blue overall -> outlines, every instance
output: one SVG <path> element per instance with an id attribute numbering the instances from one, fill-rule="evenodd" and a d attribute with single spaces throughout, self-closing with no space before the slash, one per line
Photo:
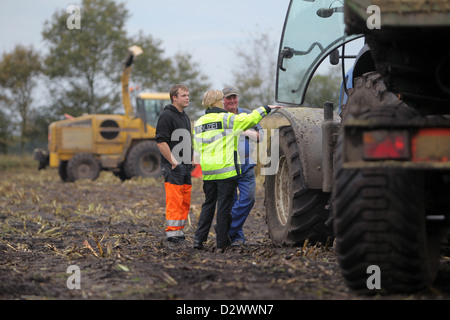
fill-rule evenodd
<path id="1" fill-rule="evenodd" d="M 232 243 L 238 241 L 246 242 L 243 230 L 243 226 L 247 218 L 255 203 L 255 189 L 256 185 L 254 168 L 256 165 L 256 160 L 252 157 L 254 146 L 256 142 L 250 141 L 248 137 L 240 136 L 238 149 L 241 163 L 241 175 L 237 181 L 237 187 L 234 199 L 234 203 L 231 211 L 232 219 L 229 235 Z M 262 128 L 259 124 L 252 128 L 260 133 L 260 141 L 263 137 L 263 132 Z M 238 114 L 242 112 L 249 113 L 252 112 L 248 109 L 238 108 Z"/>

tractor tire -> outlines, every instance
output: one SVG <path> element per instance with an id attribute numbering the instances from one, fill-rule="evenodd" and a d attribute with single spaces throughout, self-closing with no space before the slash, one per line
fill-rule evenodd
<path id="1" fill-rule="evenodd" d="M 161 154 L 157 145 L 155 141 L 143 141 L 134 145 L 131 149 L 124 163 L 123 169 L 126 177 L 131 178 L 137 176 L 146 177 L 144 178 L 154 177 L 158 177 L 162 175 L 162 172 L 160 166 Z"/>
<path id="2" fill-rule="evenodd" d="M 265 185 L 265 194 L 266 222 L 268 226 L 270 238 L 276 246 L 303 245 L 306 240 L 312 243 L 320 242 L 325 245 L 332 238 L 333 232 L 332 225 L 325 225 L 331 212 L 326 209 L 329 198 L 329 194 L 325 194 L 320 190 L 308 189 L 305 184 L 300 160 L 300 156 L 295 135 L 291 126 L 280 127 L 280 133 L 279 168 L 276 174 L 266 176 Z"/>
<path id="3" fill-rule="evenodd" d="M 100 174 L 101 168 L 101 164 L 99 160 L 92 154 L 86 153 L 78 153 L 73 156 L 67 163 L 67 181 L 72 182 L 82 179 L 96 180 Z"/>
<path id="4" fill-rule="evenodd" d="M 414 292 L 427 286 L 434 278 L 437 272 L 439 253 L 439 239 L 428 228 L 425 212 L 425 190 L 424 175 L 420 172 L 413 172 L 406 169 L 373 168 L 355 169 L 343 169 L 344 134 L 342 129 L 346 121 L 351 118 L 378 121 L 386 121 L 394 118 L 408 120 L 420 116 L 416 111 L 408 106 L 387 90 L 379 74 L 370 72 L 355 80 L 355 87 L 350 91 L 348 101 L 343 114 L 343 122 L 337 145 L 335 163 L 335 175 L 332 202 L 338 259 L 343 276 L 348 286 L 353 290 L 365 293 L 377 293 Z M 368 287 L 369 266 L 379 266 L 381 285 L 380 291 Z"/>

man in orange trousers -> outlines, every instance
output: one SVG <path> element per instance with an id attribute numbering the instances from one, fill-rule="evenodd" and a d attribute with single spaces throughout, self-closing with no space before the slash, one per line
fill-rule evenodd
<path id="1" fill-rule="evenodd" d="M 177 246 L 184 243 L 185 237 L 183 230 L 190 210 L 192 184 L 191 181 L 192 157 L 192 146 L 191 125 L 189 117 L 183 110 L 189 106 L 189 91 L 187 87 L 183 85 L 176 85 L 170 89 L 170 95 L 172 104 L 165 106 L 164 110 L 159 117 L 156 132 L 156 141 L 159 149 L 162 155 L 161 160 L 161 167 L 165 180 L 166 202 L 166 217 L 167 227 L 165 231 L 167 240 L 171 246 Z"/>

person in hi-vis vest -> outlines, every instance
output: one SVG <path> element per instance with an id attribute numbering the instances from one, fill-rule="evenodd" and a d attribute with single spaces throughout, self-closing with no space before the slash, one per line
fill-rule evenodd
<path id="1" fill-rule="evenodd" d="M 202 207 L 194 240 L 194 248 L 203 249 L 203 244 L 206 240 L 212 223 L 217 205 L 216 245 L 219 250 L 230 245 L 228 234 L 231 222 L 231 213 L 236 186 L 236 180 L 240 173 L 238 150 L 238 142 L 240 133 L 252 127 L 261 121 L 273 109 L 281 108 L 279 106 L 267 105 L 256 109 L 252 113 L 236 115 L 223 110 L 223 92 L 219 90 L 211 90 L 204 93 L 202 104 L 206 109 L 205 115 L 196 121 L 194 127 L 194 148 L 200 153 L 200 164 L 202 168 L 203 180 L 203 190 L 205 194 L 205 200 Z"/>

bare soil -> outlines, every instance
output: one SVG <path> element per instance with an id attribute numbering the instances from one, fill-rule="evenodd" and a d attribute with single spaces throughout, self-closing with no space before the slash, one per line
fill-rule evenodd
<path id="1" fill-rule="evenodd" d="M 194 178 L 191 211 L 186 229 L 187 239 L 185 246 L 175 249 L 167 247 L 164 234 L 165 222 L 165 194 L 163 181 L 159 179 L 136 179 L 123 182 L 106 171 L 95 181 L 61 182 L 55 169 L 40 171 L 1 172 L 0 195 L 0 299 L 51 299 L 62 300 L 85 299 L 118 300 L 236 300 L 375 299 L 421 299 L 430 300 L 450 298 L 450 259 L 442 254 L 440 270 L 435 285 L 421 292 L 404 295 L 378 295 L 363 296 L 349 290 L 342 279 L 333 247 L 306 245 L 302 247 L 274 247 L 269 238 L 265 222 L 263 178 L 258 177 L 257 202 L 245 226 L 247 241 L 245 246 L 221 251 L 215 249 L 215 237 L 213 227 L 204 250 L 193 250 L 193 238 L 203 198 L 201 179 Z M 68 289 L 72 274 L 66 270 L 71 266 L 77 266 L 81 272 L 80 289 Z"/>

